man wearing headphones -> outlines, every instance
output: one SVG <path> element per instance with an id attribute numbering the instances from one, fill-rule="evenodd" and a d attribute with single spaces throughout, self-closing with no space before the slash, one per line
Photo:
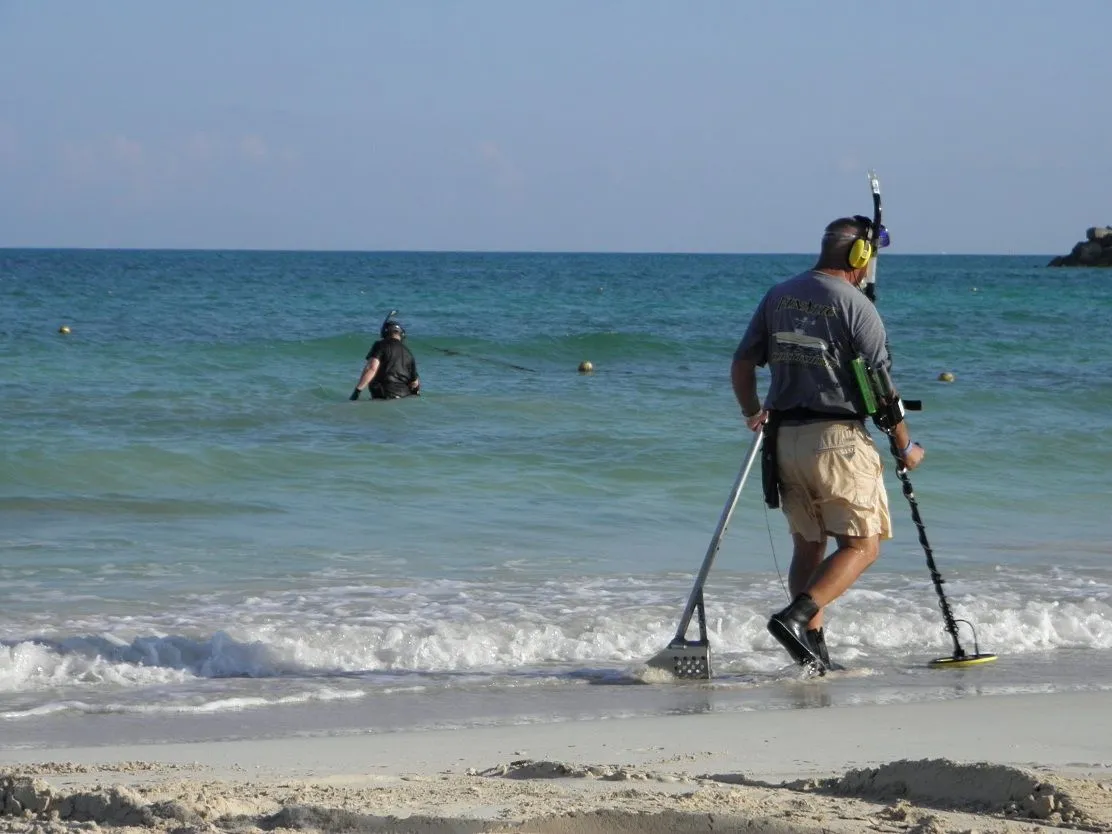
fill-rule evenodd
<path id="1" fill-rule="evenodd" d="M 765 432 L 762 460 L 766 502 L 772 507 L 782 506 L 794 542 L 789 578 L 791 605 L 771 616 L 767 627 L 797 663 L 823 673 L 831 667 L 822 626 L 823 608 L 844 593 L 878 557 L 880 540 L 891 538 L 890 518 L 880 456 L 866 428 L 867 401 L 856 380 L 852 364 L 856 358 L 887 376 L 891 366 L 885 328 L 873 304 L 861 289 L 876 248 L 888 244 L 887 230 L 874 230 L 868 217 L 859 216 L 836 219 L 825 228 L 818 260 L 814 268 L 774 286 L 761 300 L 733 356 L 731 384 L 749 430 Z M 901 451 L 901 462 L 910 471 L 922 461 L 925 451 L 912 441 L 895 389 L 889 393 L 899 414 L 884 425 Z M 763 406 L 757 392 L 756 368 L 768 365 L 772 379 Z M 834 538 L 837 548 L 826 557 L 828 537 Z"/>
<path id="2" fill-rule="evenodd" d="M 404 343 L 405 331 L 400 322 L 388 316 L 382 325 L 379 340 L 374 343 L 366 356 L 366 364 L 349 400 L 358 400 L 361 390 L 368 388 L 371 399 L 395 399 L 419 394 L 420 382 L 415 360 L 412 353 Z"/>

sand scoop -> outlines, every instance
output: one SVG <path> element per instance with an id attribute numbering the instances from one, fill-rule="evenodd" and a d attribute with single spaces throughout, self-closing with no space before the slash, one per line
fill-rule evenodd
<path id="1" fill-rule="evenodd" d="M 687 602 L 674 637 L 667 647 L 647 662 L 648 667 L 666 671 L 680 679 L 711 679 L 710 651 L 703 596 L 703 588 L 743 487 L 760 451 L 764 431 L 754 433 L 754 439 L 724 508 Z M 698 617 L 699 639 L 689 641 L 686 636 L 692 618 L 697 611 Z"/>

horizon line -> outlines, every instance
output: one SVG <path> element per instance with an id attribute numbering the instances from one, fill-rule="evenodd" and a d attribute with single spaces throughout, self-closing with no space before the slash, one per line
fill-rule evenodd
<path id="1" fill-rule="evenodd" d="M 211 247 L 192 246 L 180 247 L 140 246 L 14 246 L 0 245 L 0 252 L 19 251 L 123 252 L 176 252 L 256 253 L 293 254 L 457 254 L 492 255 L 591 255 L 714 256 L 752 256 L 775 257 L 818 256 L 816 251 L 780 252 L 645 250 L 504 249 L 360 249 L 335 248 L 323 249 L 301 248 Z M 926 252 L 886 253 L 884 257 L 1057 257 L 1057 255 L 1038 252 L 939 252 Z"/>

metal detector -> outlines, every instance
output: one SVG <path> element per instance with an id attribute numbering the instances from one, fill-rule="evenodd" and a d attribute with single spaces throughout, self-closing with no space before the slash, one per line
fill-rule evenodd
<path id="1" fill-rule="evenodd" d="M 760 450 L 763 438 L 763 430 L 756 432 L 749 451 L 735 482 L 722 513 L 687 602 L 674 637 L 667 647 L 647 662 L 648 667 L 667 671 L 677 678 L 711 680 L 710 647 L 707 632 L 703 593 L 703 588 L 743 487 Z M 698 617 L 699 639 L 689 641 L 686 636 L 692 617 L 697 611 Z"/>
<path id="2" fill-rule="evenodd" d="M 909 476 L 893 434 L 889 433 L 890 448 L 896 463 L 896 473 L 901 483 L 903 493 L 910 506 L 912 518 L 917 528 L 919 541 L 923 549 L 930 574 L 936 591 L 946 630 L 950 635 L 955 649 L 950 657 L 937 658 L 930 661 L 929 666 L 936 668 L 953 668 L 988 663 L 996 660 L 998 655 L 979 652 L 975 628 L 969 620 L 955 619 L 942 587 L 945 583 L 936 566 Z M 973 654 L 968 654 L 961 645 L 959 639 L 957 622 L 968 624 L 973 636 Z"/>
<path id="3" fill-rule="evenodd" d="M 896 463 L 896 473 L 902 485 L 903 493 L 909 503 L 913 520 L 917 528 L 919 541 L 924 551 L 927 563 L 938 598 L 946 630 L 952 638 L 954 649 L 953 655 L 947 658 L 936 658 L 928 664 L 935 668 L 954 668 L 992 662 L 998 658 L 994 653 L 980 653 L 975 629 L 968 620 L 955 620 L 942 587 L 944 582 L 935 564 L 906 467 L 896 440 L 889 427 L 880 426 L 889 437 L 891 451 Z M 879 180 L 875 172 L 870 170 L 867 174 L 873 201 L 874 215 L 870 233 L 875 237 L 884 228 L 882 222 L 882 202 Z M 880 247 L 874 247 L 864 289 L 866 296 L 876 305 L 876 266 Z M 974 651 L 972 655 L 967 654 L 959 642 L 957 622 L 965 622 L 973 633 Z M 906 410 L 920 410 L 922 406 L 920 401 L 903 401 Z M 869 395 L 867 383 L 860 374 L 858 380 L 868 405 Z M 891 380 L 887 380 L 881 395 L 892 389 Z M 876 404 L 869 411 L 876 423 Z M 855 373 L 860 373 L 861 369 L 855 366 Z"/>

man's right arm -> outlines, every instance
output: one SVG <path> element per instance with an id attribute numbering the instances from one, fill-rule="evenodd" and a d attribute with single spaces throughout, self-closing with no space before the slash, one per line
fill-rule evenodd
<path id="1" fill-rule="evenodd" d="M 355 388 L 350 397 L 351 400 L 357 400 L 361 391 L 368 386 L 376 374 L 380 366 L 380 360 L 376 357 L 369 359 L 366 363 Z"/>
<path id="2" fill-rule="evenodd" d="M 852 336 L 854 350 L 871 368 L 878 368 L 890 373 L 891 369 L 891 359 L 888 349 L 886 329 L 874 305 L 862 296 L 860 306 L 853 318 Z"/>
<path id="3" fill-rule="evenodd" d="M 882 370 L 890 379 L 892 366 L 884 324 L 871 302 L 861 308 L 855 320 L 857 324 L 853 333 L 855 349 L 870 367 Z M 921 446 L 913 444 L 908 423 L 906 417 L 890 429 L 891 437 L 902 461 L 908 470 L 914 469 L 921 461 L 925 453 Z M 898 397 L 898 388 L 893 381 L 893 390 Z"/>

